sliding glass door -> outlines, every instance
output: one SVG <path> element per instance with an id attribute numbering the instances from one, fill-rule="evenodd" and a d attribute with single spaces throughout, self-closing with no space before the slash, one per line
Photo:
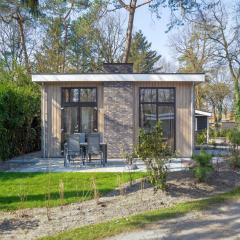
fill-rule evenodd
<path id="1" fill-rule="evenodd" d="M 140 127 L 146 129 L 144 130 L 150 131 L 156 125 L 157 121 L 161 121 L 162 126 L 163 130 L 163 137 L 169 144 L 175 150 L 175 88 L 140 88 L 139 98 L 140 106 L 140 118 L 139 116 L 140 123 Z"/>

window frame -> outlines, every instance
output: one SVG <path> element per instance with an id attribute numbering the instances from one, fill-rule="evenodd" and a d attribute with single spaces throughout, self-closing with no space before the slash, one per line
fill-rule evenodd
<path id="1" fill-rule="evenodd" d="M 81 132 L 81 126 L 80 122 L 81 116 L 81 112 L 80 108 L 85 107 L 89 107 L 96 108 L 96 128 L 98 133 L 98 92 L 97 87 L 62 87 L 61 90 L 61 142 L 62 148 L 63 150 L 64 131 L 64 119 L 63 112 L 64 108 L 71 107 L 77 107 L 77 114 L 78 128 L 78 132 Z M 96 93 L 96 101 L 92 102 L 81 102 L 80 99 L 80 89 L 95 89 Z M 70 94 L 70 90 L 72 89 L 78 89 L 79 93 L 79 101 L 77 102 L 65 102 L 64 99 L 64 91 L 67 90 L 69 91 L 69 101 L 71 97 Z"/>
<path id="2" fill-rule="evenodd" d="M 174 108 L 174 147 L 174 152 L 176 149 L 176 88 L 174 87 L 139 87 L 139 128 L 143 128 L 142 125 L 143 124 L 141 119 L 141 115 L 142 107 L 141 109 L 142 104 L 155 104 L 156 106 L 156 112 L 157 122 L 159 119 L 159 110 L 158 106 L 170 106 Z M 174 97 L 174 101 L 168 102 L 159 102 L 158 99 L 158 89 L 168 89 L 173 90 Z M 141 91 L 144 89 L 156 89 L 156 101 L 151 102 L 147 102 L 141 101 Z"/>

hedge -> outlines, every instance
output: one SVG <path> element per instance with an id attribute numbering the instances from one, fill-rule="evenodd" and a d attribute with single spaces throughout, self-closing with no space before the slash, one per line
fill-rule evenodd
<path id="1" fill-rule="evenodd" d="M 10 158 L 14 156 L 26 153 L 40 149 L 40 94 L 30 86 L 20 87 L 13 83 L 8 83 L 0 83 L 0 160 L 5 160 Z"/>

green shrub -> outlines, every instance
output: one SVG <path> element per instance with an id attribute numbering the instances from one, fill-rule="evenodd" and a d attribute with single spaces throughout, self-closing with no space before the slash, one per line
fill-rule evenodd
<path id="1" fill-rule="evenodd" d="M 194 175 L 196 179 L 200 182 L 202 182 L 206 181 L 207 176 L 213 171 L 213 167 L 211 162 L 212 156 L 206 152 L 207 151 L 201 150 L 199 154 L 200 155 L 194 155 L 193 158 L 194 162 L 195 160 L 195 165 L 193 168 Z"/>
<path id="2" fill-rule="evenodd" d="M 147 169 L 150 182 L 154 185 L 154 190 L 156 191 L 159 189 L 166 190 L 167 167 L 166 164 L 173 155 L 173 152 L 166 141 L 164 141 L 163 136 L 163 132 L 160 121 L 158 122 L 151 132 L 141 129 L 139 139 L 139 143 L 136 151 L 140 159 L 142 159 L 145 164 Z"/>
<path id="3" fill-rule="evenodd" d="M 202 131 L 197 133 L 196 141 L 197 145 L 202 145 L 206 143 L 207 141 L 207 135 L 206 131 Z"/>
<path id="4" fill-rule="evenodd" d="M 239 147 L 240 143 L 240 130 L 236 128 L 237 129 L 232 129 L 232 130 L 228 132 L 228 136 L 227 136 L 230 143 L 231 148 L 231 152 L 230 163 L 231 166 L 234 170 L 239 169 L 240 169 L 240 151 Z"/>
<path id="5" fill-rule="evenodd" d="M 4 160 L 14 156 L 39 149 L 40 145 L 40 94 L 30 86 L 18 86 L 14 83 L 6 82 L 1 82 L 0 85 L 0 159 Z"/>

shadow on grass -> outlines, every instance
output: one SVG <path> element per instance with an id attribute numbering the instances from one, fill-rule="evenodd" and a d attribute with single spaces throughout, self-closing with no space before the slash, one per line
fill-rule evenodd
<path id="1" fill-rule="evenodd" d="M 47 191 L 46 194 L 35 194 L 31 195 L 31 194 L 26 195 L 25 199 L 21 201 L 21 196 L 13 195 L 15 196 L 0 196 L 0 210 L 15 210 L 21 208 L 23 208 L 44 207 L 46 205 L 47 195 Z M 79 201 L 83 201 L 87 200 L 92 199 L 94 194 L 93 190 L 89 191 L 85 191 L 79 190 L 81 191 L 68 191 L 64 192 L 64 198 L 63 203 L 65 204 Z M 50 198 L 49 202 L 51 207 L 55 206 L 59 206 L 61 202 L 59 194 L 59 192 L 50 192 Z M 100 189 L 99 191 L 100 195 L 105 195 L 111 191 L 113 190 L 110 188 L 106 188 L 104 189 Z"/>

